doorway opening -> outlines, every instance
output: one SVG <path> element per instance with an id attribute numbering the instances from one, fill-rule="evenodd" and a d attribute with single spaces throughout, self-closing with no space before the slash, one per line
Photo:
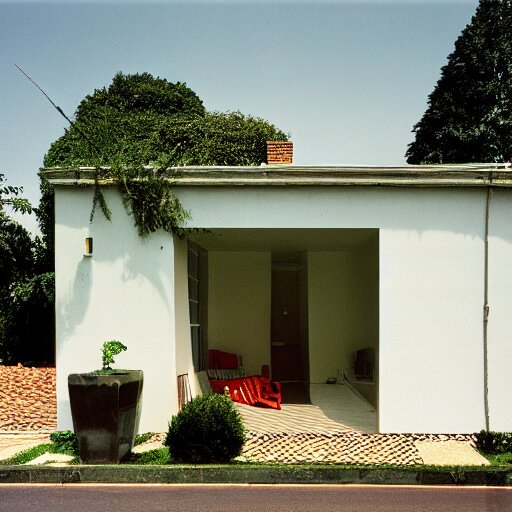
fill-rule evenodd
<path id="1" fill-rule="evenodd" d="M 309 403 L 309 360 L 308 335 L 307 252 L 272 252 L 271 293 L 271 366 L 272 378 L 281 382 L 283 386 L 283 403 Z"/>
<path id="2" fill-rule="evenodd" d="M 336 390 L 343 383 L 359 395 L 365 407 L 373 407 L 373 418 L 379 403 L 379 353 L 380 267 L 379 230 L 372 228 L 258 229 L 226 228 L 195 234 L 193 240 L 204 249 L 207 266 L 207 300 L 203 301 L 208 311 L 208 348 L 239 354 L 247 375 L 259 375 L 269 366 L 273 379 L 283 383 L 283 403 L 300 404 L 318 401 L 314 389 L 321 389 L 332 402 L 332 409 L 345 413 L 353 409 L 355 418 L 360 411 L 338 400 Z"/>

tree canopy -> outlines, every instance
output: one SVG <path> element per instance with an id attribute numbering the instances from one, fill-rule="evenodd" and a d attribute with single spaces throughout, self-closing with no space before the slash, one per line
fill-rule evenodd
<path id="1" fill-rule="evenodd" d="M 131 212 L 142 236 L 160 228 L 180 234 L 181 224 L 187 215 L 164 181 L 152 174 L 143 183 L 137 180 L 142 166 L 221 165 L 258 165 L 266 159 L 266 140 L 286 140 L 286 135 L 267 121 L 235 112 L 208 112 L 195 92 L 182 83 L 172 83 L 147 73 L 128 75 L 118 73 L 109 86 L 96 90 L 81 101 L 75 113 L 73 124 L 50 147 L 44 159 L 44 166 L 112 166 L 112 172 L 126 172 L 130 187 Z M 5 186 L 0 176 L 0 359 L 9 362 L 33 360 L 53 362 L 54 353 L 54 204 L 52 188 L 42 179 L 41 184 L 42 197 L 36 212 L 44 241 L 32 240 L 22 227 L 3 214 L 2 205 L 9 204 L 16 208 L 29 211 L 30 205 L 19 196 L 20 188 Z"/>
<path id="2" fill-rule="evenodd" d="M 118 163 L 132 165 L 166 164 L 171 165 L 258 165 L 266 159 L 266 140 L 286 140 L 286 135 L 267 121 L 235 112 L 226 113 L 208 112 L 195 92 L 182 83 L 172 83 L 160 78 L 155 78 L 148 73 L 129 75 L 117 73 L 110 86 L 98 90 L 84 98 L 77 108 L 73 125 L 66 130 L 65 134 L 52 144 L 44 160 L 44 166 L 109 165 Z"/>
<path id="3" fill-rule="evenodd" d="M 44 167 L 63 166 L 125 166 L 138 167 L 146 165 L 169 166 L 198 165 L 258 165 L 266 160 L 266 140 L 287 140 L 287 136 L 272 124 L 262 119 L 245 115 L 237 111 L 224 113 L 207 111 L 197 94 L 183 83 L 173 83 L 161 78 L 155 78 L 148 73 L 126 75 L 118 72 L 109 86 L 97 90 L 83 99 L 76 110 L 74 122 L 59 139 L 51 145 L 44 159 Z M 36 212 L 46 245 L 49 249 L 48 260 L 50 266 L 54 244 L 53 237 L 53 193 L 50 187 L 42 181 L 42 201 Z M 180 218 L 180 207 L 159 183 L 153 183 L 162 195 L 162 202 L 178 213 L 177 217 L 171 214 L 165 219 L 158 215 L 160 222 L 152 222 L 149 230 L 158 227 L 174 229 Z M 144 204 L 144 191 L 137 192 L 134 184 L 130 196 L 140 199 L 139 203 Z M 144 213 L 144 218 L 154 217 L 155 212 L 148 207 Z M 139 232 L 145 235 L 148 230 L 138 224 Z M 136 223 L 138 216 L 132 209 Z"/>
<path id="4" fill-rule="evenodd" d="M 53 275 L 41 272 L 41 243 L 39 239 L 34 240 L 21 224 L 12 219 L 5 210 L 4 206 L 10 206 L 16 211 L 31 212 L 31 204 L 20 196 L 22 188 L 5 184 L 4 174 L 0 174 L 0 362 L 9 363 L 32 361 L 43 361 L 52 362 L 54 357 L 53 348 L 54 344 L 53 327 Z"/>
<path id="5" fill-rule="evenodd" d="M 421 120 L 414 126 L 415 140 L 410 144 L 406 153 L 407 162 L 411 164 L 432 163 L 497 162 L 509 161 L 512 156 L 512 0 L 481 0 L 470 23 L 463 31 L 455 43 L 455 50 L 449 55 L 447 64 L 441 69 L 441 76 L 428 100 L 428 107 Z"/>

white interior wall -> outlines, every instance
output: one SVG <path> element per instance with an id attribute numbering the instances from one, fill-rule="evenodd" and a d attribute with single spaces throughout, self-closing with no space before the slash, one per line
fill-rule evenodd
<path id="1" fill-rule="evenodd" d="M 375 231 L 368 240 L 359 245 L 353 253 L 354 265 L 354 277 L 359 284 L 357 286 L 357 306 L 355 309 L 360 313 L 359 324 L 359 334 L 356 341 L 355 349 L 370 347 L 374 349 L 377 357 L 378 351 L 379 329 L 379 233 Z"/>
<path id="2" fill-rule="evenodd" d="M 310 369 L 311 383 L 325 383 L 327 378 L 337 376 L 337 371 L 353 368 L 355 350 L 371 347 L 378 351 L 378 253 L 377 234 L 374 238 L 351 251 L 341 252 L 317 252 L 313 251 L 308 254 L 308 286 L 309 294 L 308 309 L 309 313 Z"/>
<path id="3" fill-rule="evenodd" d="M 179 189 L 179 196 L 192 215 L 191 225 L 209 228 L 374 228 L 380 230 L 380 301 L 379 306 L 380 342 L 379 411 L 380 430 L 384 432 L 477 432 L 484 426 L 482 344 L 482 311 L 484 255 L 483 246 L 485 203 L 485 189 L 445 189 L 345 187 L 259 187 L 229 188 L 195 187 Z M 506 422 L 512 430 L 511 418 Z"/>
<path id="4" fill-rule="evenodd" d="M 359 332 L 354 348 L 354 352 L 359 349 L 372 348 L 374 352 L 374 368 L 373 383 L 371 384 L 354 381 L 353 385 L 370 403 L 376 407 L 378 403 L 379 373 L 379 236 L 378 231 L 358 247 L 353 253 L 355 278 L 361 283 L 357 288 L 357 300 L 355 310 L 360 313 Z"/>
<path id="5" fill-rule="evenodd" d="M 227 252 L 213 251 L 208 253 L 209 268 L 208 325 L 208 340 L 209 348 L 222 350 L 242 355 L 244 368 L 250 374 L 260 374 L 262 364 L 270 364 L 271 264 L 271 256 L 269 252 Z"/>
<path id="6" fill-rule="evenodd" d="M 67 384 L 67 374 L 93 371 L 101 368 L 101 347 L 104 341 L 118 339 L 129 348 L 117 356 L 115 367 L 144 370 L 143 400 L 140 431 L 164 431 L 175 404 L 175 352 L 173 273 L 174 250 L 172 237 L 164 232 L 158 232 L 144 239 L 138 236 L 131 217 L 127 215 L 118 192 L 112 188 L 103 193 L 112 212 L 112 222 L 107 221 L 100 210 L 96 211 L 93 222 L 89 223 L 93 194 L 93 188 L 79 189 L 63 187 L 56 190 L 56 312 L 57 328 L 56 339 L 58 429 L 72 429 Z M 93 257 L 84 257 L 84 239 L 93 236 Z"/>
<path id="7" fill-rule="evenodd" d="M 338 370 L 350 367 L 354 343 L 359 335 L 358 327 L 359 323 L 358 315 L 353 312 L 354 291 L 357 285 L 353 275 L 353 259 L 350 252 L 313 252 L 308 252 L 308 315 L 309 335 L 310 379 L 311 383 L 325 383 L 327 378 L 332 377 L 336 378 Z"/>

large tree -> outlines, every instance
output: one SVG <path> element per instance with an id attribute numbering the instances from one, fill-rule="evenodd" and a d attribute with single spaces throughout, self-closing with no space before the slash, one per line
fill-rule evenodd
<path id="1" fill-rule="evenodd" d="M 259 165 L 266 157 L 266 140 L 286 140 L 286 135 L 267 121 L 235 112 L 226 113 L 208 112 L 199 98 L 190 88 L 179 82 L 175 84 L 146 73 L 131 75 L 117 73 L 109 87 L 100 89 L 85 97 L 77 108 L 73 125 L 67 129 L 65 134 L 52 144 L 44 160 L 44 166 L 107 165 L 118 163 L 130 165 L 144 165 L 164 162 L 169 165 Z"/>
<path id="2" fill-rule="evenodd" d="M 196 165 L 258 165 L 266 160 L 266 140 L 287 140 L 287 135 L 265 120 L 244 115 L 239 112 L 220 113 L 207 111 L 196 93 L 182 83 L 173 83 L 146 73 L 129 75 L 117 73 L 109 86 L 97 90 L 83 99 L 76 110 L 73 125 L 50 146 L 44 160 L 45 167 L 62 166 L 120 165 L 137 166 L 152 164 L 169 166 Z M 42 181 L 42 198 L 37 213 L 41 230 L 46 243 L 48 267 L 52 265 L 54 241 L 53 236 L 53 193 L 50 187 Z"/>
<path id="3" fill-rule="evenodd" d="M 512 156 L 512 0 L 481 0 L 470 23 L 455 42 L 455 50 L 448 58 L 448 63 L 441 69 L 441 76 L 434 90 L 429 97 L 427 110 L 420 121 L 414 126 L 415 138 L 406 152 L 407 162 L 411 164 L 432 163 L 495 162 L 509 161 Z"/>
<path id="4" fill-rule="evenodd" d="M 53 362 L 54 355 L 53 346 L 54 335 L 53 328 L 53 275 L 42 272 L 41 243 L 39 239 L 33 239 L 23 226 L 11 218 L 5 210 L 5 206 L 10 206 L 14 211 L 31 212 L 31 207 L 28 201 L 20 196 L 22 191 L 21 187 L 7 186 L 3 174 L 0 174 L 0 362 L 9 364 L 18 362 L 35 361 Z"/>
<path id="5" fill-rule="evenodd" d="M 98 89 L 83 99 L 76 110 L 73 122 L 61 137 L 51 145 L 44 159 L 44 167 L 91 166 L 110 166 L 133 173 L 145 165 L 171 166 L 194 165 L 258 165 L 266 160 L 266 140 L 287 140 L 287 135 L 265 120 L 233 112 L 223 113 L 207 111 L 197 94 L 182 83 L 173 83 L 146 73 L 129 75 L 117 73 L 109 86 Z M 53 189 L 41 178 L 42 197 L 36 212 L 44 242 L 41 246 L 38 271 L 31 279 L 26 279 L 15 289 L 21 318 L 25 315 L 25 325 L 29 325 L 28 315 L 33 311 L 32 304 L 39 299 L 41 305 L 39 323 L 46 326 L 45 334 L 53 335 L 53 314 L 46 306 L 53 298 L 54 238 L 54 204 Z M 130 197 L 135 221 L 142 236 L 160 227 L 180 234 L 179 228 L 184 212 L 173 196 L 163 188 L 163 183 L 154 183 L 150 194 L 146 194 L 148 188 L 135 181 L 131 183 Z M 159 208 L 167 212 L 155 211 L 155 191 L 157 191 Z M 46 341 L 45 346 L 50 349 L 54 344 Z M 142 216 L 145 222 L 138 222 Z"/>

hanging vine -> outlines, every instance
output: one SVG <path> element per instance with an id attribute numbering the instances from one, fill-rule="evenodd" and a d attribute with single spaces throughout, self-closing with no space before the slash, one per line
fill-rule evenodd
<path id="1" fill-rule="evenodd" d="M 115 183 L 122 195 L 123 203 L 129 214 L 133 216 L 135 225 L 138 230 L 139 236 L 144 237 L 160 229 L 182 238 L 197 229 L 184 228 L 183 224 L 191 218 L 190 212 L 184 209 L 179 199 L 172 193 L 171 188 L 167 180 L 164 167 L 132 167 L 121 165 L 114 165 L 105 171 L 110 179 Z M 107 204 L 102 191 L 100 181 L 102 177 L 98 169 L 95 174 L 95 189 L 90 217 L 91 223 L 98 205 L 107 219 L 111 220 L 112 214 Z"/>

